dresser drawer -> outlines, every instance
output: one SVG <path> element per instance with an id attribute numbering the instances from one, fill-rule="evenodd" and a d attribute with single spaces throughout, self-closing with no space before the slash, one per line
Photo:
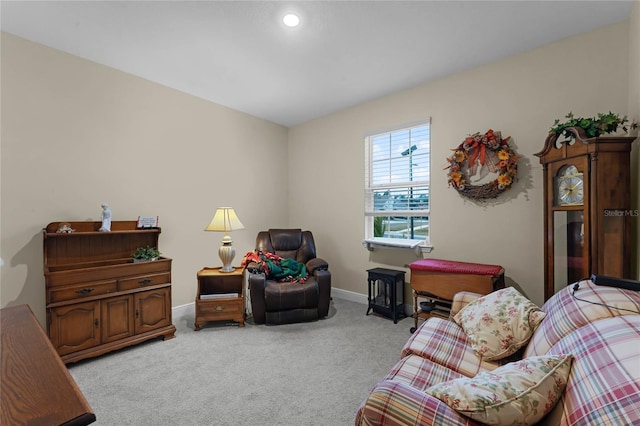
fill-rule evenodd
<path id="1" fill-rule="evenodd" d="M 119 291 L 123 291 L 141 288 L 161 284 L 165 284 L 170 283 L 171 277 L 170 273 L 163 273 L 159 274 L 154 274 L 142 275 L 118 280 L 118 287 Z"/>
<path id="2" fill-rule="evenodd" d="M 53 303 L 61 301 L 77 299 L 92 296 L 115 292 L 117 289 L 117 284 L 116 280 L 110 280 L 108 281 L 101 281 L 85 283 L 77 285 L 60 287 L 50 289 L 50 303 Z"/>

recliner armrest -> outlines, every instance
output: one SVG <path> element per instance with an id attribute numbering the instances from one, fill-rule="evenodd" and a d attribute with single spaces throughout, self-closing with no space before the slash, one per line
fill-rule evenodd
<path id="1" fill-rule="evenodd" d="M 252 312 L 255 324 L 264 324 L 266 320 L 266 311 L 264 294 L 266 282 L 266 275 L 260 271 L 258 272 L 250 272 L 249 274 L 248 281 L 250 297 L 252 308 Z"/>
<path id="2" fill-rule="evenodd" d="M 259 263 L 257 262 L 249 262 L 245 267 L 249 273 L 253 274 L 257 273 L 261 273 L 263 272 L 261 267 Z"/>
<path id="3" fill-rule="evenodd" d="M 329 266 L 327 262 L 323 259 L 319 258 L 313 258 L 308 261 L 305 266 L 307 270 L 308 274 L 313 275 L 316 270 L 328 270 Z"/>

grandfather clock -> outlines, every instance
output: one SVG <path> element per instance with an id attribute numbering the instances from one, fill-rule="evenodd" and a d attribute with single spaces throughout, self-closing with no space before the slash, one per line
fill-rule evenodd
<path id="1" fill-rule="evenodd" d="M 630 159 L 631 145 L 636 137 L 588 137 L 582 128 L 571 127 L 566 129 L 572 136 L 568 141 L 561 135 L 551 134 L 546 138 L 543 150 L 535 154 L 543 165 L 544 185 L 544 217 L 545 301 L 564 287 L 594 274 L 630 279 L 631 269 L 631 219 L 639 213 L 631 210 L 631 190 Z"/>

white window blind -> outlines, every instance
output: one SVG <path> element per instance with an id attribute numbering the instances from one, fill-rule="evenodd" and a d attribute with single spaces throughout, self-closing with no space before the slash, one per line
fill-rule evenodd
<path id="1" fill-rule="evenodd" d="M 429 192 L 430 170 L 430 119 L 419 124 L 365 137 L 365 241 L 371 241 L 376 238 L 383 239 L 388 246 L 389 240 L 397 239 L 400 246 L 405 246 L 412 241 L 401 242 L 401 240 L 428 241 L 429 233 L 429 216 L 430 196 Z"/>

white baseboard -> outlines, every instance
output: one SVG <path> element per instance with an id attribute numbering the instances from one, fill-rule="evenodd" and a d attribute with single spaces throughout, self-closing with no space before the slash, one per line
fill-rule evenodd
<path id="1" fill-rule="evenodd" d="M 363 294 L 337 288 L 332 288 L 331 291 L 333 297 L 366 305 L 368 305 L 368 296 Z M 404 311 L 405 315 L 409 316 L 413 314 L 413 305 L 404 303 Z"/>
<path id="2" fill-rule="evenodd" d="M 363 304 L 368 305 L 368 296 L 366 295 L 350 291 L 337 288 L 331 288 L 331 296 L 339 298 L 345 300 Z"/>
<path id="3" fill-rule="evenodd" d="M 173 317 L 179 317 L 184 316 L 190 313 L 193 314 L 195 311 L 195 302 L 190 303 L 178 306 L 172 307 L 172 313 Z"/>
<path id="4" fill-rule="evenodd" d="M 366 305 L 368 304 L 368 299 L 367 295 L 360 294 L 355 292 L 334 288 L 332 288 L 332 296 L 335 297 L 346 300 Z M 172 316 L 182 316 L 194 312 L 195 306 L 194 307 L 195 302 L 191 302 L 186 304 L 172 307 Z"/>
<path id="5" fill-rule="evenodd" d="M 336 288 L 331 288 L 331 295 L 333 297 L 365 305 L 368 305 L 368 296 L 366 295 L 347 290 Z M 193 313 L 195 308 L 194 305 L 195 302 L 191 302 L 183 305 L 176 306 L 172 308 L 172 315 L 176 317 L 184 316 L 189 313 Z M 412 312 L 412 306 L 405 304 L 405 311 L 409 316 Z"/>

